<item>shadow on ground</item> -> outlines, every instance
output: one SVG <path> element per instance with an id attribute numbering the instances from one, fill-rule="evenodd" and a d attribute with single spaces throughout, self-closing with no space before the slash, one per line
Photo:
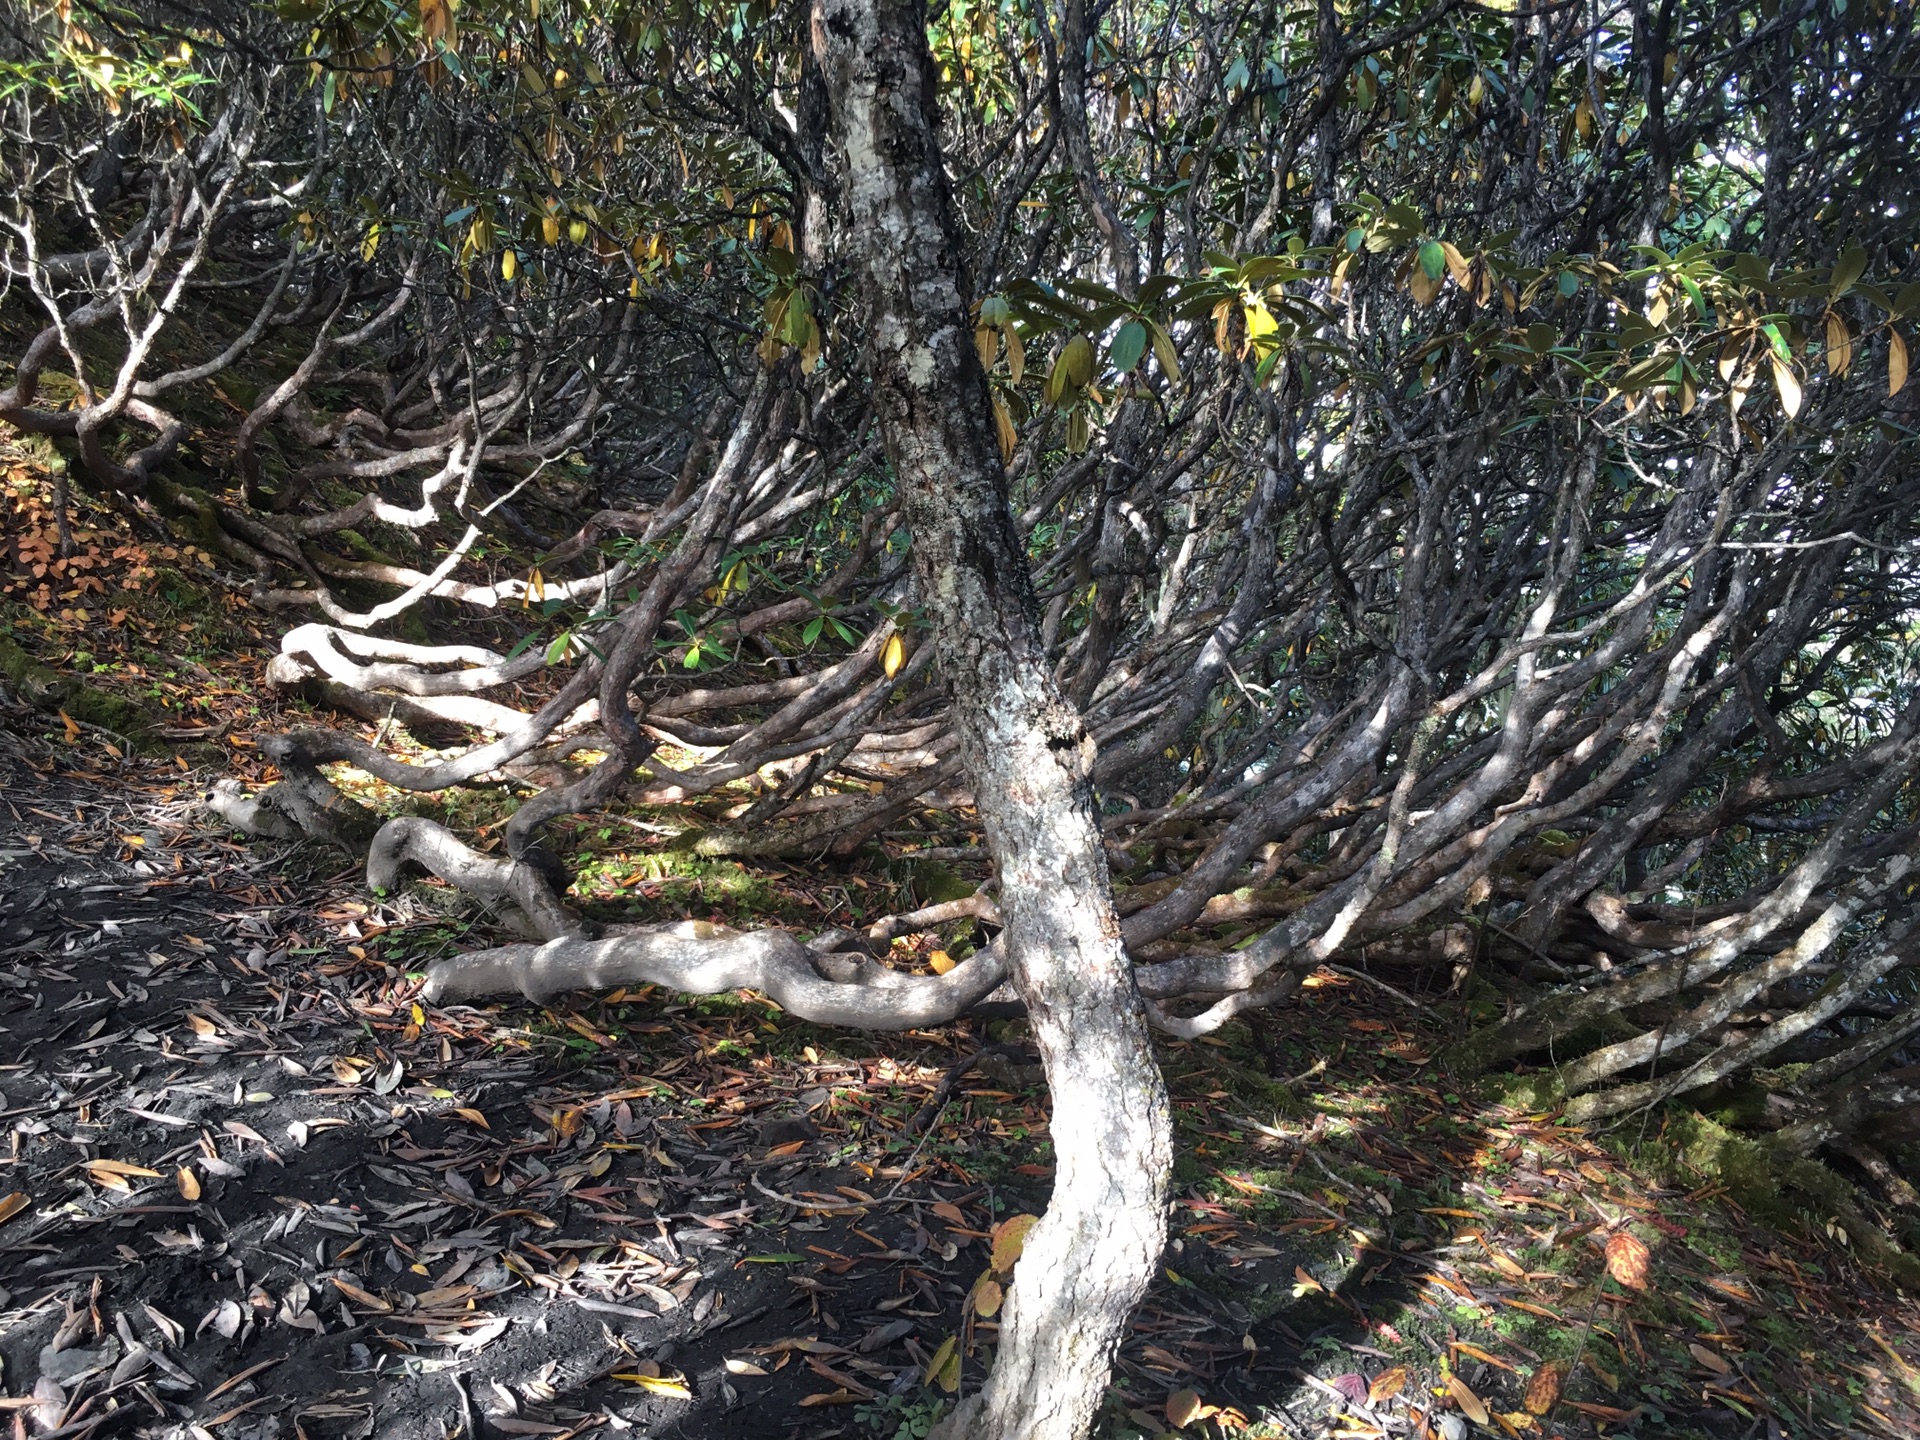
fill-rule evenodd
<path id="1" fill-rule="evenodd" d="M 950 1336 L 962 1349 L 961 1384 L 977 1384 L 994 1329 L 961 1313 L 996 1221 L 1045 1205 L 1045 1105 L 1029 1074 L 974 1074 L 924 1139 L 903 1126 L 955 1058 L 984 1042 L 967 1028 L 871 1043 L 798 1025 L 757 999 L 617 995 L 565 1011 L 420 1009 L 406 973 L 462 938 L 457 922 L 372 913 L 335 856 L 237 846 L 199 827 L 189 780 L 151 767 L 113 776 L 36 769 L 1 749 L 7 815 L 0 818 L 0 1107 L 12 1131 L 0 1196 L 0 1358 L 17 1434 L 270 1440 L 461 1435 L 910 1436 L 944 1394 L 924 1376 Z M 1450 1414 L 1497 1434 L 1916 1434 L 1913 1316 L 1856 1272 L 1842 1249 L 1745 1228 L 1734 1200 L 1711 1189 L 1651 1188 L 1600 1139 L 1453 1093 L 1423 1060 L 1443 1022 L 1329 974 L 1264 1035 L 1166 1047 L 1184 1145 L 1167 1265 L 1122 1354 L 1103 1432 L 1416 1435 Z M 1651 1283 L 1640 1292 L 1606 1279 L 1605 1238 L 1624 1229 L 1649 1246 Z M 1568 1376 L 1550 1398 L 1541 1371 Z"/>

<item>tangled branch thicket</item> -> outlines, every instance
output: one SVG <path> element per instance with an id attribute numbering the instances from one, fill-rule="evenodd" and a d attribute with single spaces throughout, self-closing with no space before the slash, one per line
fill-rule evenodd
<path id="1" fill-rule="evenodd" d="M 1903 384 L 1917 289 L 1915 15 L 1908 4 L 1332 5 L 1292 14 L 1238 1 L 1087 7 L 1007 4 L 929 16 L 982 360 L 1056 677 L 1085 716 L 1124 934 L 1155 1025 L 1191 1037 L 1284 999 L 1325 963 L 1498 1002 L 1454 1058 L 1473 1067 L 1552 1061 L 1537 1089 L 1587 1120 L 1758 1083 L 1791 1103 L 1753 1107 L 1799 1149 L 1915 1140 L 1915 866 L 1920 863 L 1916 390 Z M 805 1018 L 878 1028 L 933 1025 L 1005 993 L 992 943 L 938 977 L 888 967 L 891 936 L 997 914 L 982 894 L 810 941 L 681 925 L 587 930 L 542 835 L 563 818 L 630 806 L 679 809 L 702 855 L 843 858 L 877 842 L 941 857 L 966 851 L 975 828 L 868 378 L 857 253 L 802 10 L 424 4 L 411 16 L 323 2 L 140 4 L 11 10 L 3 25 L 4 312 L 17 364 L 0 419 L 63 448 L 81 482 L 147 524 L 187 527 L 286 628 L 272 681 L 379 730 L 308 729 L 264 740 L 280 783 L 212 802 L 242 828 L 364 847 L 376 887 L 420 867 L 517 915 L 527 942 L 444 962 L 429 983 L 442 996 L 653 982 L 695 992 L 753 985 Z M 510 782 L 522 797 L 494 854 L 418 816 L 379 821 L 334 786 L 341 764 L 411 793 Z"/>

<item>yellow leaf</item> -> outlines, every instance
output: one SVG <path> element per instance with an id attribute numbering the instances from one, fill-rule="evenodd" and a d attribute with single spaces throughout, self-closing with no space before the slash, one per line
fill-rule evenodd
<path id="1" fill-rule="evenodd" d="M 888 639 L 883 648 L 881 662 L 884 675 L 889 679 L 894 678 L 899 672 L 904 662 L 905 656 L 904 643 L 900 635 L 896 633 Z"/>
<path id="2" fill-rule="evenodd" d="M 1899 393 L 1906 383 L 1908 372 L 1908 352 L 1905 342 L 1898 332 L 1890 327 L 1888 332 L 1889 342 L 1888 371 L 1888 394 L 1890 398 Z"/>
<path id="3" fill-rule="evenodd" d="M 1028 1234 L 1038 1221 L 1038 1217 L 1030 1214 L 1017 1214 L 1002 1221 L 993 1228 L 990 1268 L 999 1275 L 1011 1272 L 1023 1252 Z"/>
<path id="4" fill-rule="evenodd" d="M 1789 364 L 1775 355 L 1769 355 L 1773 378 L 1782 406 L 1789 418 L 1796 417 L 1803 404 L 1802 389 Z"/>
<path id="5" fill-rule="evenodd" d="M 1450 1375 L 1448 1379 L 1448 1391 L 1463 1413 L 1476 1424 L 1487 1425 L 1489 1418 L 1489 1412 L 1485 1404 L 1458 1375 Z"/>
<path id="6" fill-rule="evenodd" d="M 510 282 L 514 280 L 518 267 L 517 253 L 513 248 L 509 247 L 503 251 L 501 262 L 501 273 L 503 280 Z"/>
<path id="7" fill-rule="evenodd" d="M 1837 313 L 1829 311 L 1826 317 L 1826 362 L 1831 373 L 1837 376 L 1844 376 L 1850 367 L 1852 359 L 1852 343 L 1850 333 L 1844 321 Z"/>
<path id="8" fill-rule="evenodd" d="M 926 1368 L 923 1383 L 939 1385 L 950 1394 L 958 1389 L 960 1358 L 957 1347 L 957 1336 L 949 1335 L 935 1351 Z"/>
<path id="9" fill-rule="evenodd" d="M 1007 347 L 1010 378 L 1013 384 L 1018 385 L 1022 382 L 1024 374 L 1024 347 L 1013 325 L 1009 323 L 1001 329 Z"/>
<path id="10" fill-rule="evenodd" d="M 954 969 L 957 964 L 945 950 L 935 950 L 929 957 L 930 966 L 936 974 L 945 974 Z"/>
<path id="11" fill-rule="evenodd" d="M 653 1393 L 678 1399 L 692 1399 L 691 1391 L 680 1376 L 657 1376 L 634 1372 L 624 1372 L 611 1375 L 613 1379 L 636 1384 Z"/>
<path id="12" fill-rule="evenodd" d="M 1003 463 L 1010 461 L 1018 444 L 1018 433 L 1010 414 L 998 393 L 991 395 L 991 402 L 997 438 Z"/>
<path id="13" fill-rule="evenodd" d="M 763 1377 L 769 1373 L 766 1369 L 759 1365 L 743 1359 L 729 1358 L 724 1362 L 729 1373 L 746 1376 Z"/>
<path id="14" fill-rule="evenodd" d="M 197 1177 L 189 1167 L 183 1166 L 177 1170 L 176 1179 L 177 1187 L 182 1197 L 190 1202 L 199 1200 L 203 1191 Z"/>
<path id="15" fill-rule="evenodd" d="M 1369 1388 L 1368 1402 L 1370 1406 L 1377 1407 L 1386 1400 L 1401 1392 L 1408 1380 L 1408 1372 L 1405 1367 L 1396 1366 L 1383 1372 L 1373 1380 Z"/>
<path id="16" fill-rule="evenodd" d="M 976 1283 L 969 1297 L 974 1312 L 984 1318 L 992 1318 L 999 1310 L 1004 1298 L 1004 1288 L 988 1274 L 983 1274 Z"/>
<path id="17" fill-rule="evenodd" d="M 976 351 L 983 367 L 991 369 L 998 359 L 999 338 L 996 331 L 990 327 L 983 326 L 975 328 Z"/>

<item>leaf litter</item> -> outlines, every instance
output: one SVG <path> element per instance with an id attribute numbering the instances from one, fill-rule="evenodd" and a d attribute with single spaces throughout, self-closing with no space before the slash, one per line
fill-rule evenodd
<path id="1" fill-rule="evenodd" d="M 193 821 L 190 782 L 173 764 L 100 762 L 57 742 L 0 746 L 8 816 L 0 816 L 0 1008 L 12 1046 L 0 1080 L 11 1150 L 0 1186 L 0 1356 L 15 1433 L 237 1439 L 439 1435 L 478 1422 L 509 1435 L 739 1434 L 864 1435 L 886 1396 L 941 1400 L 980 1379 L 1025 1234 L 1051 1176 L 1044 1095 L 1029 1073 L 974 1072 L 922 1133 L 915 1112 L 989 1036 L 968 1026 L 862 1044 L 795 1024 L 761 999 L 618 993 L 544 1011 L 422 1006 L 407 963 L 429 946 L 463 943 L 442 918 L 400 919 L 303 854 L 238 846 Z M 1789 1234 L 1752 1224 L 1723 1186 L 1649 1181 L 1604 1137 L 1452 1093 L 1427 1058 L 1445 1042 L 1372 988 L 1322 971 L 1298 1008 L 1246 1033 L 1163 1045 L 1184 1147 L 1167 1262 L 1118 1359 L 1105 1433 L 1450 1436 L 1461 1423 L 1528 1440 L 1649 1428 L 1707 1435 L 1920 1431 L 1920 1321 L 1830 1234 Z M 1340 1029 L 1369 1041 L 1323 1054 Z"/>

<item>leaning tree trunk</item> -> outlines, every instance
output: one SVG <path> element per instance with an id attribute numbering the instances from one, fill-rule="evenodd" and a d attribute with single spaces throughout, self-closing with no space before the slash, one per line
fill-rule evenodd
<path id="1" fill-rule="evenodd" d="M 984 1388 L 946 1421 L 945 1433 L 974 1440 L 1076 1440 L 1090 1429 L 1126 1319 L 1145 1291 L 1163 1247 L 1171 1149 L 1169 1107 L 1113 906 L 1089 777 L 1094 748 L 1078 712 L 1060 697 L 1045 662 L 1029 574 L 1009 510 L 984 372 L 974 351 L 953 209 L 936 134 L 935 83 L 921 6 L 913 0 L 814 0 L 813 51 L 828 82 L 835 142 L 843 159 L 845 238 L 871 307 L 871 378 L 910 527 L 922 600 L 954 698 L 954 721 L 998 874 L 1011 978 L 1026 1005 L 1052 1093 L 1056 1178 L 1049 1210 L 1028 1238 L 1002 1319 L 999 1350 Z"/>

